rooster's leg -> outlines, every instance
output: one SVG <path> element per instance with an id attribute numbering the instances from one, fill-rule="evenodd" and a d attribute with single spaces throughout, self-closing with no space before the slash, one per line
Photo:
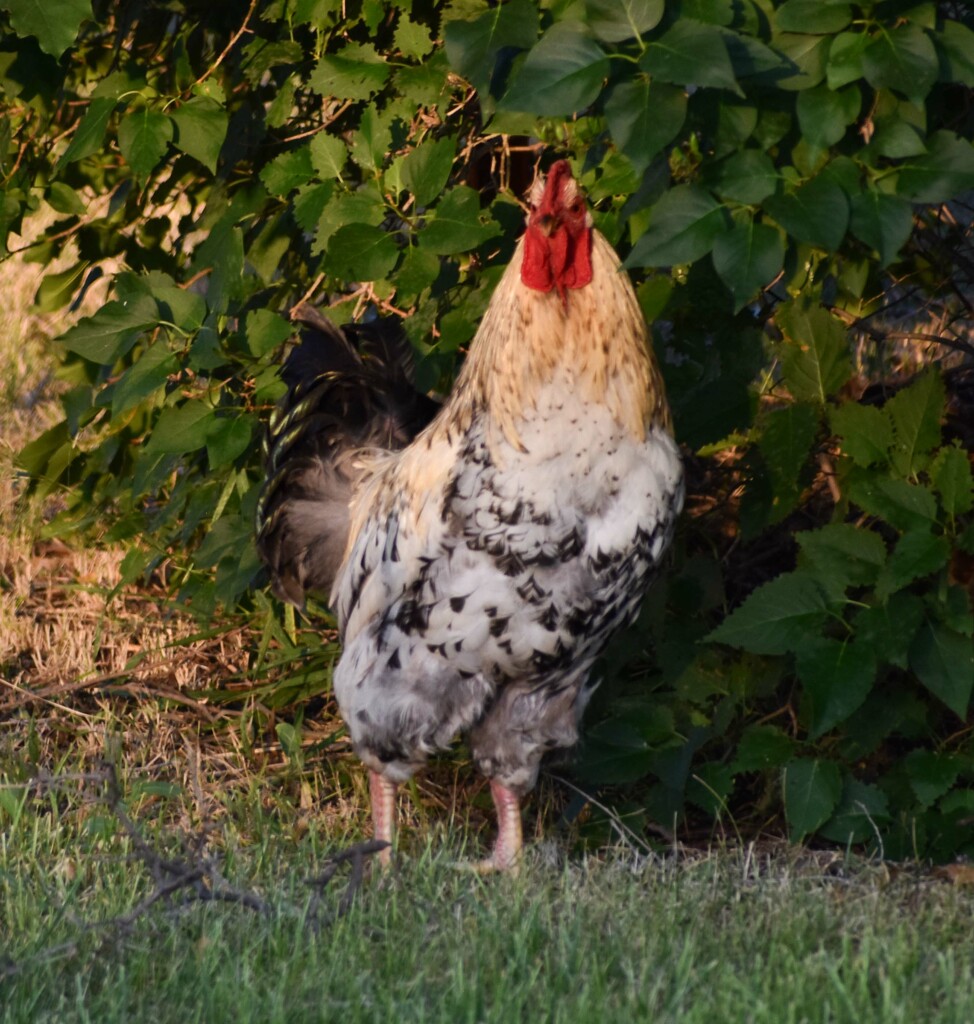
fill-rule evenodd
<path id="1" fill-rule="evenodd" d="M 392 844 L 394 840 L 396 811 L 396 785 L 374 770 L 370 772 L 370 789 L 374 834 L 374 839 L 391 844 L 381 850 L 378 855 L 381 865 L 386 868 L 391 864 Z"/>
<path id="2" fill-rule="evenodd" d="M 518 795 L 495 779 L 491 779 L 490 786 L 498 823 L 498 833 L 491 858 L 478 865 L 480 871 L 499 871 L 516 872 L 522 848 L 522 827 L 520 801 Z"/>

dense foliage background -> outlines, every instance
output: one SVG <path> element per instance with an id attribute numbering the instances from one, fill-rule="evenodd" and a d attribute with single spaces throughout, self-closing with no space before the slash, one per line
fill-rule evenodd
<path id="1" fill-rule="evenodd" d="M 45 311 L 73 305 L 99 276 L 111 272 L 111 301 L 61 336 L 64 417 L 20 455 L 33 496 L 63 495 L 47 533 L 126 543 L 125 579 L 161 575 L 203 621 L 219 606 L 254 618 L 262 632 L 252 669 L 295 660 L 292 684 L 263 699 L 284 702 L 326 692 L 331 648 L 315 629 L 296 629 L 264 591 L 252 537 L 261 421 L 282 390 L 276 375 L 293 305 L 307 298 L 338 319 L 401 315 L 417 351 L 419 386 L 445 392 L 521 229 L 520 200 L 538 161 L 568 155 L 591 199 L 597 224 L 625 257 L 658 344 L 691 480 L 689 508 L 671 573 L 650 599 L 638 627 L 612 649 L 577 772 L 589 784 L 615 784 L 632 812 L 665 824 L 729 814 L 745 829 L 759 828 L 784 810 L 790 835 L 878 845 L 889 855 L 974 853 L 974 744 L 971 737 L 974 548 L 971 192 L 974 188 L 974 15 L 964 3 L 816 0 L 513 0 L 498 6 L 478 0 L 280 0 L 218 3 L 3 0 L 1 18 L 0 243 L 23 230 L 29 260 L 71 255 L 70 269 L 47 275 L 35 301 Z"/>

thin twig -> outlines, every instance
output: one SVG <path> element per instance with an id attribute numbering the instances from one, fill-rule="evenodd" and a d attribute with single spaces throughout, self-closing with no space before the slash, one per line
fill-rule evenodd
<path id="1" fill-rule="evenodd" d="M 347 913 L 363 883 L 365 859 L 388 847 L 390 843 L 380 840 L 367 840 L 353 845 L 332 855 L 327 861 L 324 871 L 314 878 L 306 880 L 306 884 L 314 890 L 308 916 L 308 924 L 316 934 L 326 925 Z M 332 915 L 322 918 L 319 914 L 321 898 L 325 888 L 337 872 L 341 864 L 351 862 L 351 869 L 348 881 L 340 899 L 336 911 Z"/>
<path id="2" fill-rule="evenodd" d="M 245 32 L 257 5 L 257 0 L 251 0 L 251 2 L 243 22 L 238 30 L 234 34 L 229 41 L 227 45 L 216 60 L 196 82 L 196 86 L 202 84 L 222 63 Z"/>
<path id="3" fill-rule="evenodd" d="M 40 770 L 27 785 L 40 795 L 48 788 L 79 780 L 101 788 L 100 799 L 112 812 L 132 845 L 135 859 L 143 864 L 154 884 L 153 890 L 125 913 L 106 920 L 80 923 L 82 934 L 99 934 L 98 951 L 108 948 L 121 937 L 130 935 L 135 925 L 159 903 L 164 903 L 170 911 L 182 909 L 194 904 L 217 902 L 238 905 L 267 918 L 275 912 L 274 906 L 252 891 L 232 886 L 222 875 L 220 858 L 204 854 L 214 825 L 206 822 L 198 832 L 183 842 L 184 855 L 176 858 L 167 857 L 149 843 L 125 806 L 115 766 L 105 758 L 96 772 L 56 776 Z M 306 883 L 314 890 L 306 917 L 308 927 L 315 933 L 347 913 L 363 884 L 365 860 L 389 845 L 384 841 L 369 840 L 336 852 L 328 858 L 324 871 Z M 81 954 L 81 940 L 76 938 L 46 948 L 22 961 L 0 957 L 0 980 L 11 978 L 44 963 Z M 324 890 L 343 864 L 351 864 L 348 880 L 333 911 L 323 914 L 321 906 Z M 297 914 L 301 908 L 292 906 L 282 909 Z M 173 898 L 182 893 L 182 900 Z"/>

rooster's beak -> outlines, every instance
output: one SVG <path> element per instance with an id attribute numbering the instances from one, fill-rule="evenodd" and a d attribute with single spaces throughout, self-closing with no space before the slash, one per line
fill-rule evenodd
<path id="1" fill-rule="evenodd" d="M 553 214 L 544 214 L 535 221 L 536 225 L 546 237 L 550 237 L 553 231 L 558 227 L 560 222 L 558 217 Z"/>

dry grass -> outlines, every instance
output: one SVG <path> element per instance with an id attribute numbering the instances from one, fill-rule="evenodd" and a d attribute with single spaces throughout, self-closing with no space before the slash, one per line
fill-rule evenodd
<path id="1" fill-rule="evenodd" d="M 89 289 L 79 310 L 44 316 L 36 311 L 32 301 L 45 273 L 69 266 L 70 254 L 53 266 L 42 266 L 15 256 L 0 265 L 0 286 L 5 300 L 0 312 L 0 771 L 32 743 L 31 761 L 44 765 L 55 765 L 69 751 L 90 760 L 103 754 L 108 732 L 119 736 L 126 758 L 144 772 L 180 762 L 185 775 L 188 737 L 198 752 L 202 743 L 214 777 L 241 777 L 244 759 L 234 730 L 217 730 L 218 721 L 233 721 L 240 714 L 213 708 L 193 694 L 231 678 L 245 683 L 252 640 L 239 626 L 194 641 L 201 626 L 171 606 L 163 588 L 119 587 L 122 549 L 110 546 L 39 539 L 42 525 L 57 509 L 57 498 L 44 503 L 24 500 L 23 483 L 15 464 L 17 452 L 60 418 L 57 353 L 51 340 L 104 301 L 106 276 Z M 268 754 L 283 761 L 279 746 Z M 12 250 L 22 247 L 24 240 L 13 239 Z"/>

